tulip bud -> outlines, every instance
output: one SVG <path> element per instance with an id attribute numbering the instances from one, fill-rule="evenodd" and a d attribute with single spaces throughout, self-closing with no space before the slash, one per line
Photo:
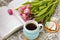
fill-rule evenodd
<path id="1" fill-rule="evenodd" d="M 30 8 L 31 6 L 31 4 L 27 4 L 27 8 Z"/>
<path id="2" fill-rule="evenodd" d="M 23 11 L 24 10 L 26 9 L 26 6 L 23 6 L 21 7 Z"/>
<path id="3" fill-rule="evenodd" d="M 30 9 L 28 8 L 27 8 L 24 10 L 24 14 L 29 14 L 30 13 Z"/>
<path id="4" fill-rule="evenodd" d="M 22 18 L 25 19 L 28 17 L 24 14 L 22 14 Z"/>
<path id="5" fill-rule="evenodd" d="M 14 14 L 13 13 L 12 9 L 8 9 L 9 16 L 10 15 Z"/>
<path id="6" fill-rule="evenodd" d="M 24 10 L 21 9 L 23 8 L 19 8 L 18 10 L 19 12 Z"/>

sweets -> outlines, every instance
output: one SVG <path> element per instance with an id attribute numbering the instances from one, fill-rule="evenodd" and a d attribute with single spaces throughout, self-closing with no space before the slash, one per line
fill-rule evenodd
<path id="1" fill-rule="evenodd" d="M 58 27 L 59 28 L 57 23 L 53 21 L 49 21 L 51 22 L 46 22 L 45 26 L 45 30 L 48 32 L 54 32 L 58 31 Z"/>

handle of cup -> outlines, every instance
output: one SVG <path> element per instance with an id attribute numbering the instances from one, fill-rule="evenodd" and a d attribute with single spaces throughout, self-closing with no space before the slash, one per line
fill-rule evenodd
<path id="1" fill-rule="evenodd" d="M 39 28 L 39 32 L 41 32 L 43 29 L 43 25 L 42 24 L 38 24 Z"/>

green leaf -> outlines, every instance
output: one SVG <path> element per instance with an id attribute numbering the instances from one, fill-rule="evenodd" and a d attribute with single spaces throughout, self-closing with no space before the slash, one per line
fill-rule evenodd
<path id="1" fill-rule="evenodd" d="M 49 15 L 46 17 L 45 22 L 45 23 L 50 20 L 50 19 L 53 14 L 53 13 L 55 10 L 57 3 L 55 3 L 51 8 L 49 12 L 48 11 Z"/>
<path id="2" fill-rule="evenodd" d="M 36 17 L 40 16 L 44 14 L 45 14 L 45 13 L 48 9 L 48 8 L 52 7 L 50 6 L 54 4 L 58 2 L 57 1 L 53 2 L 52 4 L 48 5 L 48 7 L 40 11 L 39 14 L 36 15 Z"/>
<path id="3" fill-rule="evenodd" d="M 52 5 L 52 8 L 51 6 L 49 11 L 45 11 L 47 12 L 42 15 L 38 17 L 36 17 L 36 21 L 39 22 L 40 21 L 50 14 L 52 14 L 50 16 L 46 18 L 46 20 L 47 22 L 50 18 L 55 9 L 57 2 L 54 2 L 56 3 Z"/>

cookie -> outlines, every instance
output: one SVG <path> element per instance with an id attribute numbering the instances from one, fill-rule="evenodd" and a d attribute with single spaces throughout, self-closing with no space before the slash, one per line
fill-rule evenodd
<path id="1" fill-rule="evenodd" d="M 49 21 L 51 22 L 47 22 L 45 25 L 45 27 L 44 27 L 47 32 L 57 32 L 59 28 L 58 23 L 57 23 L 53 21 Z"/>

